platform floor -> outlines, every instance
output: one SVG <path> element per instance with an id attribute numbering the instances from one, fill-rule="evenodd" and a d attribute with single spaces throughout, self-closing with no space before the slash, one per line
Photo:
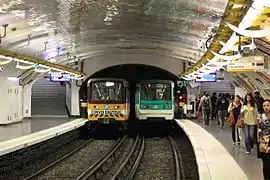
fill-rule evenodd
<path id="1" fill-rule="evenodd" d="M 67 118 L 63 118 L 57 117 L 51 118 L 41 117 L 38 117 L 30 119 L 25 119 L 21 122 L 15 123 L 16 124 L 2 125 L 0 127 L 0 142 L 20 137 L 26 135 L 36 132 L 46 129 L 63 124 L 64 123 L 71 121 L 73 119 Z"/>
<path id="2" fill-rule="evenodd" d="M 246 174 L 250 180 L 263 180 L 262 168 L 262 164 L 261 159 L 258 159 L 257 156 L 256 147 L 250 155 L 247 155 L 245 150 L 244 143 L 244 135 L 242 131 L 241 138 L 242 136 L 241 144 L 240 146 L 236 145 L 234 146 L 232 142 L 231 134 L 231 130 L 230 127 L 226 126 L 225 125 L 224 129 L 220 129 L 216 121 L 210 121 L 210 125 L 206 126 L 196 120 L 193 121 L 196 122 L 201 126 L 219 141 L 228 151 L 243 170 Z M 227 168 L 225 167 L 220 167 L 222 171 L 222 168 Z"/>

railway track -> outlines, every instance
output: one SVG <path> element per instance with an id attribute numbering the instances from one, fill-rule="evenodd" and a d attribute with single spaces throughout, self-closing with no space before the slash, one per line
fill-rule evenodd
<path id="1" fill-rule="evenodd" d="M 112 140 L 97 140 L 91 139 L 69 153 L 57 160 L 29 176 L 24 178 L 24 180 L 43 179 L 75 179 L 81 175 L 89 166 L 93 164 L 101 158 L 107 153 L 111 151 L 111 149 L 119 143 L 123 138 L 119 138 L 116 142 Z"/>
<path id="2" fill-rule="evenodd" d="M 127 180 L 136 179 L 172 179 L 181 180 L 185 179 L 185 174 L 183 171 L 182 157 L 176 144 L 172 137 L 163 138 L 159 139 L 151 138 L 146 139 L 138 135 L 135 139 L 124 137 L 119 138 L 116 142 L 108 141 L 101 142 L 104 145 L 102 154 L 99 151 L 99 156 L 96 155 L 98 150 L 97 148 L 94 152 L 90 147 L 96 146 L 92 143 L 99 143 L 99 141 L 92 139 L 73 151 L 46 167 L 26 178 L 24 180 L 37 179 L 67 179 L 86 180 L 90 179 L 101 180 L 108 180 L 106 179 L 114 180 L 123 179 Z"/>
<path id="3" fill-rule="evenodd" d="M 168 136 L 167 138 L 155 139 L 157 138 L 147 138 L 145 141 L 145 150 L 140 160 L 138 167 L 136 171 L 131 179 L 139 180 L 144 179 L 161 179 L 166 180 L 166 179 L 170 180 L 174 179 L 179 180 L 185 180 L 185 174 L 183 164 L 182 157 L 176 144 L 176 143 L 172 137 Z"/>

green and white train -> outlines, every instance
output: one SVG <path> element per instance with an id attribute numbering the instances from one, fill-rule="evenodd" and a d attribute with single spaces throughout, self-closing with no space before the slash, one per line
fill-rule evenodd
<path id="1" fill-rule="evenodd" d="M 174 102 L 174 84 L 172 81 L 166 80 L 146 80 L 138 83 L 137 84 L 135 98 L 135 108 L 136 118 L 141 121 L 154 119 L 161 119 L 166 121 L 170 121 L 174 119 L 174 111 L 175 107 Z"/>

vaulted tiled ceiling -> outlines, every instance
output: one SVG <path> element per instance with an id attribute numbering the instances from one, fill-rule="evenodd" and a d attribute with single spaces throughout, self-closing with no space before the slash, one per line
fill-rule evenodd
<path id="1" fill-rule="evenodd" d="M 169 56 L 177 56 L 181 59 L 199 60 L 205 51 L 205 43 L 209 35 L 211 35 L 219 24 L 225 8 L 227 1 L 213 0 L 104 0 L 96 0 L 92 1 L 88 0 L 1 0 L 0 9 L 0 25 L 9 24 L 7 33 L 7 37 L 2 39 L 2 46 L 15 51 L 28 55 L 54 60 L 57 55 L 61 55 L 56 61 L 67 57 L 62 55 L 69 53 L 73 56 L 75 56 L 85 59 L 96 53 L 114 53 L 119 49 L 148 49 L 154 53 L 160 51 Z M 28 34 L 31 34 L 30 46 L 19 48 L 27 43 Z M 44 42 L 48 42 L 46 53 L 41 52 L 45 47 Z M 59 54 L 57 49 L 59 46 L 60 49 Z"/>

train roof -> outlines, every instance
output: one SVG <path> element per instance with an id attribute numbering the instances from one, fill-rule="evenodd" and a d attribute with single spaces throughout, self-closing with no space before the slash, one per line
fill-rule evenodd
<path id="1" fill-rule="evenodd" d="M 119 78 L 93 78 L 89 79 L 87 83 L 88 83 L 88 84 L 92 82 L 103 81 L 108 81 L 123 82 L 128 83 L 125 79 Z"/>
<path id="2" fill-rule="evenodd" d="M 169 80 L 142 80 L 138 82 L 138 84 L 141 83 L 175 83 L 173 81 Z"/>

